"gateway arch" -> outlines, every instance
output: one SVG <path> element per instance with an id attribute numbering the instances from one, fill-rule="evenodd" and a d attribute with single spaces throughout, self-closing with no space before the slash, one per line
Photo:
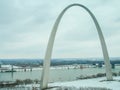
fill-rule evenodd
<path id="1" fill-rule="evenodd" d="M 103 54 L 105 66 L 106 76 L 107 80 L 113 80 L 111 68 L 111 66 L 108 53 L 105 41 L 101 30 L 100 25 L 99 25 L 97 20 L 93 14 L 88 8 L 83 5 L 79 4 L 72 4 L 68 6 L 61 12 L 56 20 L 54 25 L 50 36 L 49 39 L 46 52 L 44 61 L 43 66 L 43 68 L 41 80 L 41 89 L 44 89 L 48 87 L 49 73 L 50 69 L 49 71 L 50 66 L 50 62 L 53 48 L 53 46 L 56 34 L 58 26 L 62 17 L 66 11 L 70 8 L 74 6 L 78 6 L 81 7 L 87 11 L 93 20 L 97 30 L 99 37 L 100 41 Z"/>

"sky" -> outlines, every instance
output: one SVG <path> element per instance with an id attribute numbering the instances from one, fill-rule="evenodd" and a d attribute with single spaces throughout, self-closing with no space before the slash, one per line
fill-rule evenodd
<path id="1" fill-rule="evenodd" d="M 119 57 L 120 55 L 120 41 L 119 43 L 120 37 L 120 0 L 66 0 L 15 0 L 0 0 L 0 58 L 44 58 L 47 45 L 48 41 L 51 31 L 56 19 L 62 10 L 67 6 L 71 4 L 76 3 L 82 4 L 89 8 L 95 16 L 97 19 L 101 27 L 107 45 L 108 51 L 110 57 Z M 77 7 L 72 7 L 65 13 L 61 21 L 57 32 L 53 50 L 52 58 L 78 58 L 99 57 L 103 57 L 100 43 L 96 28 L 93 22 L 93 21 L 89 15 L 83 8 Z"/>

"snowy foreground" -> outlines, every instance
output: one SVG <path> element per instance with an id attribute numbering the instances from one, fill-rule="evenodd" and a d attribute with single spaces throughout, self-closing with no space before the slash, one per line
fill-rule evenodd
<path id="1" fill-rule="evenodd" d="M 46 90 L 120 90 L 120 76 L 118 77 L 114 77 L 114 81 L 106 81 L 106 78 L 105 77 L 99 78 L 89 79 L 79 80 L 71 81 L 63 82 L 59 82 L 49 83 L 49 87 L 57 87 L 55 88 L 51 88 Z M 33 85 L 31 86 L 37 87 L 40 85 Z M 32 85 L 27 85 L 30 86 Z"/>

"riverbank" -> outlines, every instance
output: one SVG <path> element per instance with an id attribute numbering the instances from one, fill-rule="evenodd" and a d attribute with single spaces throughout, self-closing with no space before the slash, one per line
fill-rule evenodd
<path id="1" fill-rule="evenodd" d="M 62 88 L 60 89 L 59 90 L 120 90 L 120 76 L 116 76 L 118 77 L 114 77 L 114 81 L 106 81 L 106 77 L 97 78 L 87 79 L 79 80 L 71 81 L 61 82 L 57 82 L 49 83 L 49 87 L 54 87 L 58 88 L 56 87 L 60 88 L 58 87 Z M 39 87 L 39 85 L 37 84 L 33 85 L 28 85 L 28 87 L 30 87 L 34 86 Z M 52 90 L 58 90 L 58 89 L 49 89 Z M 66 88 L 68 89 L 65 89 Z"/>
<path id="2" fill-rule="evenodd" d="M 99 78 L 87 79 L 81 80 L 77 80 L 69 82 L 61 82 L 51 83 L 50 86 L 62 86 L 75 87 L 77 88 L 82 87 L 104 87 L 109 88 L 113 90 L 120 90 L 120 76 L 116 77 L 114 77 L 114 81 L 106 81 L 106 77 Z"/>
<path id="3" fill-rule="evenodd" d="M 48 85 L 49 88 L 46 90 L 120 90 L 120 76 L 116 76 L 113 81 L 106 81 L 106 77 L 101 77 L 86 79 L 80 79 L 72 81 L 64 81 L 54 82 L 50 82 Z M 0 90 L 8 90 L 6 89 L 13 90 L 18 90 L 16 89 L 23 90 L 27 90 L 25 89 L 30 90 L 40 90 L 40 83 L 39 81 L 35 81 L 33 84 L 33 81 L 29 80 L 24 80 L 24 82 L 27 82 L 23 84 L 23 81 L 18 81 L 17 79 L 16 83 L 12 83 L 17 86 L 13 86 L 11 82 L 10 88 L 9 86 L 3 87 L 0 88 Z"/>

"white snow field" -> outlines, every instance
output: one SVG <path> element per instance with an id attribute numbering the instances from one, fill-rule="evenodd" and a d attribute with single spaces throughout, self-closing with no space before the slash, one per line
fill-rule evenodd
<path id="1" fill-rule="evenodd" d="M 89 79 L 79 80 L 64 82 L 57 82 L 51 83 L 50 82 L 49 87 L 55 87 L 56 86 L 57 87 L 58 86 L 62 88 L 58 89 L 47 89 L 50 90 L 120 90 L 120 76 L 116 77 L 114 77 L 114 81 L 106 81 L 106 78 L 105 77 L 99 78 Z"/>
<path id="2" fill-rule="evenodd" d="M 85 79 L 72 81 L 56 82 L 49 83 L 48 87 L 50 88 L 44 90 L 120 90 L 120 76 L 114 77 L 114 80 L 112 81 L 106 81 L 106 77 L 99 78 Z M 28 85 L 23 86 L 27 88 L 23 90 L 40 90 L 40 84 L 30 84 Z M 4 90 L 6 89 L 1 89 Z M 19 90 L 21 90 L 20 88 Z"/>

